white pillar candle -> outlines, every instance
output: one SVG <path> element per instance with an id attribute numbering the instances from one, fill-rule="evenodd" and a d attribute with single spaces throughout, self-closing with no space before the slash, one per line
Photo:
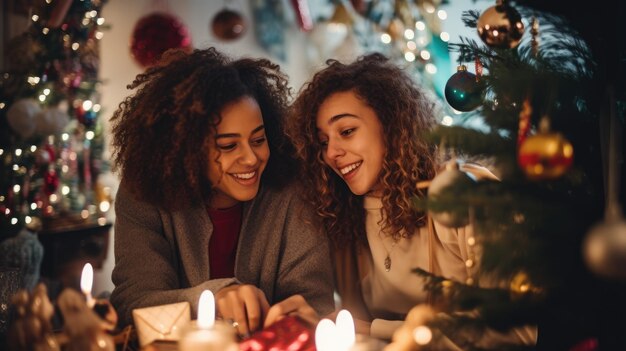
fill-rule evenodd
<path id="1" fill-rule="evenodd" d="M 234 329 L 229 325 L 215 323 L 215 302 L 214 297 L 211 291 L 206 290 L 202 292 L 199 302 L 198 313 L 198 319 L 195 323 L 191 323 L 183 332 L 178 344 L 179 351 L 236 351 L 239 349 L 234 339 Z"/>

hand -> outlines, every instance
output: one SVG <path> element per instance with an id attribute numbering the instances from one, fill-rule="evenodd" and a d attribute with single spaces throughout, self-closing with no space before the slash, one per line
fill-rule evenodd
<path id="1" fill-rule="evenodd" d="M 358 319 L 354 319 L 355 327 L 355 331 L 357 334 L 370 335 L 371 322 L 369 322 L 362 320 Z"/>
<path id="2" fill-rule="evenodd" d="M 306 301 L 301 295 L 294 295 L 272 306 L 268 312 L 264 324 L 264 328 L 274 323 L 288 315 L 296 315 L 315 326 L 320 319 L 317 313 Z"/>
<path id="3" fill-rule="evenodd" d="M 263 318 L 267 313 L 269 309 L 269 304 L 263 292 L 253 285 L 244 284 L 242 285 L 232 285 L 219 290 L 215 295 L 217 310 L 222 319 L 234 321 L 237 331 L 240 336 L 246 336 L 261 327 L 261 322 Z"/>

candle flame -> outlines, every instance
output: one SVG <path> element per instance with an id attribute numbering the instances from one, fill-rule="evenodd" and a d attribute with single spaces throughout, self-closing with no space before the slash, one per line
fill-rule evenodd
<path id="1" fill-rule="evenodd" d="M 338 314 L 336 320 L 336 325 L 337 331 L 341 344 L 346 350 L 352 347 L 355 343 L 355 327 L 353 318 L 349 311 L 345 310 L 341 310 Z"/>
<path id="2" fill-rule="evenodd" d="M 316 347 L 317 351 L 346 351 L 351 349 L 354 345 L 356 340 L 355 333 L 355 327 L 352 315 L 346 310 L 341 310 L 338 314 L 336 320 L 336 324 L 328 319 L 323 319 L 317 326 L 315 335 Z"/>
<path id="3" fill-rule="evenodd" d="M 199 328 L 208 329 L 214 326 L 215 318 L 215 300 L 214 296 L 212 292 L 208 290 L 204 290 L 201 295 L 199 300 L 198 315 L 197 324 Z"/>
<path id="4" fill-rule="evenodd" d="M 87 262 L 84 266 L 82 271 L 80 284 L 81 290 L 85 295 L 90 296 L 91 296 L 92 287 L 93 283 L 93 268 L 91 264 Z"/>
<path id="5" fill-rule="evenodd" d="M 327 319 L 322 319 L 318 324 L 316 328 L 315 336 L 316 348 L 317 351 L 331 351 L 337 338 L 337 332 L 335 324 L 331 320 Z"/>

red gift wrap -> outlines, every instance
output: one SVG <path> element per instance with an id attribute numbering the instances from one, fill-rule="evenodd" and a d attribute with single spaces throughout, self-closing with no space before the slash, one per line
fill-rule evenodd
<path id="1" fill-rule="evenodd" d="M 277 350 L 300 351 L 316 351 L 315 343 L 314 330 L 312 326 L 297 316 L 287 316 L 268 327 L 255 333 L 247 339 L 240 342 L 240 351 L 262 351 Z"/>

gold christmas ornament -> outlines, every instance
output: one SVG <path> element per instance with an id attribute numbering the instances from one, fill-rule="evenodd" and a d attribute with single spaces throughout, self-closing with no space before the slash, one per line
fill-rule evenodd
<path id="1" fill-rule="evenodd" d="M 489 7 L 479 18 L 477 24 L 477 30 L 480 37 L 487 45 L 493 48 L 508 49 L 516 47 L 519 44 L 524 33 L 524 26 L 519 13 L 516 9 L 510 6 L 504 0 L 498 0 L 496 6 Z"/>
<path id="2" fill-rule="evenodd" d="M 532 180 L 550 180 L 558 178 L 564 174 L 571 166 L 573 162 L 574 151 L 572 144 L 559 133 L 553 133 L 548 131 L 549 127 L 545 116 L 541 123 L 540 132 L 535 135 L 529 137 L 523 141 L 518 152 L 518 163 L 528 178 Z"/>

